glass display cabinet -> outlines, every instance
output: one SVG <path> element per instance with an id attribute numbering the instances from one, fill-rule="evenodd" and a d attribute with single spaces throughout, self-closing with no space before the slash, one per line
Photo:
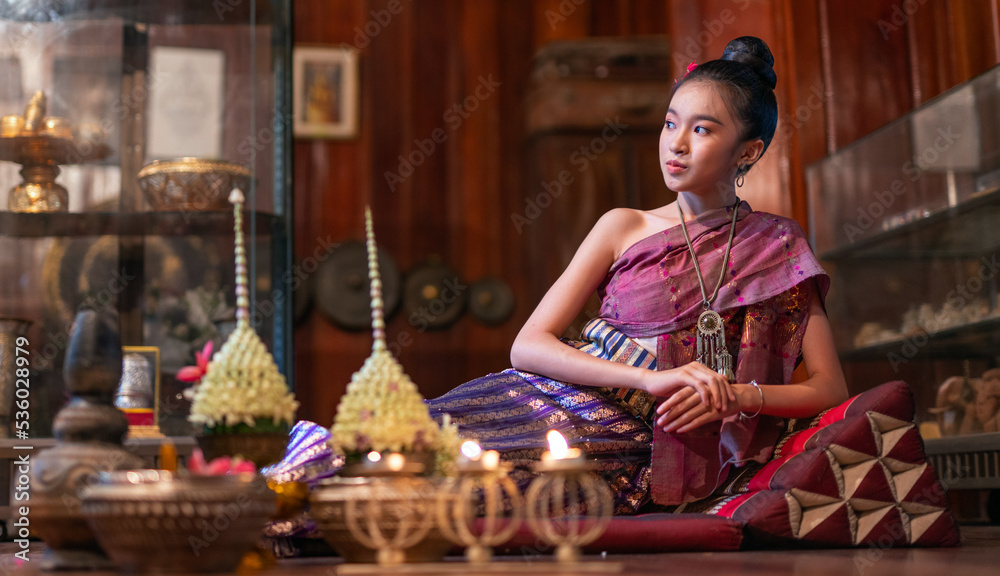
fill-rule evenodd
<path id="1" fill-rule="evenodd" d="M 854 393 L 888 380 L 905 380 L 913 388 L 917 409 L 916 418 L 935 468 L 947 489 L 1000 489 L 1000 333 L 1000 304 L 997 285 L 1000 274 L 1000 68 L 995 68 L 943 94 L 914 111 L 807 168 L 812 244 L 833 279 L 827 307 L 849 385 Z"/>
<path id="2" fill-rule="evenodd" d="M 118 312 L 123 346 L 134 347 L 156 386 L 154 423 L 167 437 L 188 435 L 187 405 L 175 376 L 182 366 L 195 364 L 195 352 L 212 340 L 217 350 L 235 320 L 233 210 L 227 199 L 232 186 L 243 187 L 253 324 L 291 383 L 290 218 L 290 2 L 276 0 L 215 2 L 197 0 L 91 0 L 84 2 L 15 2 L 0 7 L 0 116 L 0 330 L 0 343 L 21 337 L 30 352 L 29 436 L 33 441 L 51 435 L 52 417 L 65 401 L 61 367 L 73 319 L 79 306 Z M 12 444 L 11 392 L 4 380 L 0 446 Z M 5 358 L 2 370 L 14 374 Z M 13 353 L 6 344 L 0 354 Z"/>

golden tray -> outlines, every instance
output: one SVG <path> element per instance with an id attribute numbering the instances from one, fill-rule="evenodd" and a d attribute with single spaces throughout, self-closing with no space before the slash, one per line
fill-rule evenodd
<path id="1" fill-rule="evenodd" d="M 85 140 L 77 141 L 72 139 L 38 134 L 39 135 L 28 135 L 0 137 L 0 160 L 9 161 L 26 166 L 47 165 L 60 165 L 75 164 L 97 160 L 107 157 L 111 150 L 106 144 L 93 142 Z"/>
<path id="2" fill-rule="evenodd" d="M 155 161 L 143 167 L 139 172 L 137 177 L 139 185 L 153 210 L 201 211 L 206 210 L 227 210 L 232 208 L 228 202 L 228 197 L 232 189 L 238 187 L 246 191 L 251 183 L 253 177 L 248 167 L 238 163 L 220 160 L 186 157 L 177 159 Z"/>

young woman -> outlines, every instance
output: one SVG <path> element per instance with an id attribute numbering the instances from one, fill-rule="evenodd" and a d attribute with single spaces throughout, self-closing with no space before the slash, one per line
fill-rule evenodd
<path id="1" fill-rule="evenodd" d="M 547 429 L 556 428 L 596 459 L 616 492 L 616 513 L 635 513 L 648 504 L 673 505 L 708 497 L 736 466 L 769 458 L 783 425 L 781 418 L 811 416 L 848 398 L 822 301 L 829 281 L 812 254 L 801 228 L 792 220 L 754 211 L 736 196 L 746 174 L 766 151 L 775 131 L 777 115 L 773 58 L 764 41 L 744 36 L 729 43 L 721 58 L 691 68 L 674 88 L 660 138 L 659 157 L 666 186 L 677 193 L 677 201 L 650 211 L 616 208 L 600 218 L 564 272 L 545 295 L 516 338 L 511 351 L 512 369 L 472 381 L 429 403 L 435 417 L 448 412 L 466 436 L 477 437 L 485 448 L 502 450 L 506 459 L 522 465 L 538 459 Z M 596 289 L 601 297 L 601 313 L 584 328 L 579 342 L 559 339 Z M 804 360 L 808 378 L 796 384 L 789 383 L 798 359 Z"/>

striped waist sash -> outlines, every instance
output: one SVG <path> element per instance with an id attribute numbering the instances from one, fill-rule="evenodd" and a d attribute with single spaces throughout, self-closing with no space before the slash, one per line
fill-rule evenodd
<path id="1" fill-rule="evenodd" d="M 573 341 L 568 343 L 593 356 L 619 363 L 648 369 L 656 371 L 656 357 L 637 343 L 601 318 L 595 318 L 588 322 L 581 332 L 581 341 Z M 652 422 L 656 405 L 656 398 L 648 392 L 626 388 L 603 388 L 604 393 L 625 407 L 637 417 L 647 422 Z"/>

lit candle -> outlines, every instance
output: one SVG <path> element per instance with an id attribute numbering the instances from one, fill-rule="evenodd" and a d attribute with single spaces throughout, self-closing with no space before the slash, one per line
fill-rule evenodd
<path id="1" fill-rule="evenodd" d="M 498 471 L 500 468 L 500 456 L 497 450 L 483 451 L 478 443 L 472 440 L 468 440 L 462 444 L 460 448 L 461 456 L 458 460 L 457 465 L 460 471 L 467 472 L 483 472 Z"/>
<path id="2" fill-rule="evenodd" d="M 386 464 L 389 469 L 394 472 L 398 472 L 402 470 L 406 462 L 405 458 L 402 454 L 396 453 L 391 453 L 386 459 Z"/>
<path id="3" fill-rule="evenodd" d="M 562 434 L 555 430 L 550 430 L 547 435 L 549 450 L 542 453 L 541 462 L 536 463 L 534 467 L 536 471 L 569 471 L 586 469 L 588 465 L 581 450 L 577 448 L 570 448 Z"/>
<path id="4" fill-rule="evenodd" d="M 460 450 L 463 456 L 470 461 L 476 461 L 481 457 L 482 451 L 480 446 L 476 441 L 468 440 L 462 444 Z"/>
<path id="5" fill-rule="evenodd" d="M 542 454 L 542 460 L 562 460 L 578 458 L 582 456 L 581 450 L 577 448 L 569 448 L 567 442 L 562 434 L 555 430 L 550 430 L 547 435 L 547 439 L 549 444 L 549 451 Z"/>
<path id="6" fill-rule="evenodd" d="M 414 474 L 421 474 L 424 470 L 424 465 L 418 462 L 408 460 L 404 454 L 394 452 L 385 454 L 374 451 L 370 451 L 365 458 L 352 472 L 360 476 L 390 476 Z"/>
<path id="7" fill-rule="evenodd" d="M 486 470 L 494 470 L 498 469 L 500 460 L 500 456 L 498 451 L 494 450 L 484 452 L 482 456 L 482 461 L 483 465 Z"/>

